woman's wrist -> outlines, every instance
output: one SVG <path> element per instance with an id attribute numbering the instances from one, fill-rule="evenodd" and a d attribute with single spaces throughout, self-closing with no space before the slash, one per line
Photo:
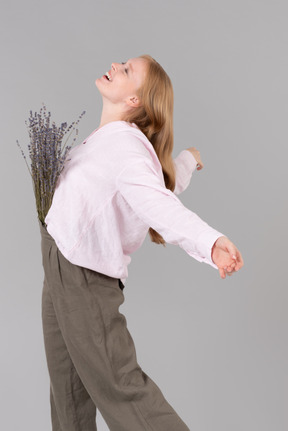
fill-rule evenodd
<path id="1" fill-rule="evenodd" d="M 228 238 L 224 235 L 223 235 L 219 237 L 218 237 L 214 243 L 211 250 L 211 259 L 213 263 L 215 263 L 213 259 L 213 253 L 215 249 L 217 246 L 217 241 L 221 238 Z"/>

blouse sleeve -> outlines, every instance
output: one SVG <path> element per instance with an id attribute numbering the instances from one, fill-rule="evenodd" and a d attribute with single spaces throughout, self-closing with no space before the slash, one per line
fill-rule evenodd
<path id="1" fill-rule="evenodd" d="M 196 168 L 197 162 L 192 153 L 188 150 L 182 150 L 177 157 L 173 160 L 175 168 L 176 174 L 176 182 L 174 192 L 177 195 L 183 192 L 188 186 L 191 180 L 192 174 Z"/>
<path id="2" fill-rule="evenodd" d="M 119 174 L 116 179 L 116 187 L 124 199 L 139 218 L 150 227 L 156 230 L 164 239 L 168 243 L 180 246 L 189 255 L 201 262 L 205 262 L 216 269 L 218 269 L 212 260 L 211 255 L 212 246 L 219 237 L 224 235 L 211 227 L 196 214 L 184 206 L 175 194 L 165 187 L 164 178 L 160 177 L 152 161 L 149 157 L 142 157 L 142 159 L 128 164 Z"/>

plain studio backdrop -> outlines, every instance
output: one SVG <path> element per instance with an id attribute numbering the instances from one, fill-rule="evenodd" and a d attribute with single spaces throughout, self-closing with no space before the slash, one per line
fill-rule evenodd
<path id="1" fill-rule="evenodd" d="M 142 368 L 160 387 L 164 395 L 192 431 L 287 431 L 288 376 L 287 371 L 287 149 L 288 5 L 285 0 L 189 0 L 71 1 L 1 0 L 1 289 L 0 308 L 1 348 L 0 429 L 7 431 L 51 431 L 49 395 L 49 380 L 42 333 L 41 302 L 43 279 L 39 230 L 31 179 L 15 139 L 27 150 L 29 138 L 25 123 L 31 111 L 39 111 L 44 101 L 57 125 L 66 121 L 68 125 L 86 109 L 86 113 L 79 124 L 78 145 L 99 125 L 102 101 L 94 80 L 109 70 L 113 61 L 121 62 L 143 54 L 150 54 L 163 66 L 172 80 L 175 98 L 174 113 L 174 158 L 183 149 L 195 146 L 200 152 L 205 168 L 194 172 L 189 187 L 179 197 L 183 204 L 216 229 L 228 236 L 243 254 L 244 268 L 222 281 L 217 270 L 192 258 L 179 247 L 169 244 L 165 247 L 152 243 L 148 234 L 141 249 L 133 254 L 125 289 L 125 301 L 119 310 L 126 316 L 128 326 L 135 343 L 138 361 Z M 98 430 L 103 431 L 109 429 L 98 411 Z"/>

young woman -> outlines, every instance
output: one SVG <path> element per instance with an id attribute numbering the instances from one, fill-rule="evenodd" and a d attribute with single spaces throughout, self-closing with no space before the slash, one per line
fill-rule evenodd
<path id="1" fill-rule="evenodd" d="M 125 316 L 119 312 L 119 307 L 124 301 L 123 289 L 128 275 L 127 267 L 131 260 L 130 255 L 141 246 L 148 232 L 152 241 L 158 244 L 170 243 L 180 246 L 193 258 L 209 264 L 219 271 L 222 278 L 240 269 L 244 265 L 241 253 L 227 237 L 214 229 L 182 204 L 176 195 L 185 189 L 197 164 L 200 170 L 203 166 L 199 152 L 193 147 L 183 151 L 173 161 L 173 91 L 171 81 L 161 66 L 151 56 L 143 55 L 121 64 L 113 63 L 110 71 L 95 81 L 103 100 L 103 108 L 99 127 L 81 144 L 73 148 L 58 181 L 51 207 L 45 219 L 46 227 L 40 224 L 42 239 L 41 243 L 45 276 L 43 285 L 42 312 L 44 341 L 50 380 L 51 415 L 53 431 L 96 431 L 96 408 L 100 411 L 111 431 L 187 431 L 188 427 L 164 397 L 160 389 L 138 364 L 133 340 L 128 329 Z"/>

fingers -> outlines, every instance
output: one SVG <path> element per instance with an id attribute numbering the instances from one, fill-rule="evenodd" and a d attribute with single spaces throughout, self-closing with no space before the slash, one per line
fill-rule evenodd
<path id="1" fill-rule="evenodd" d="M 235 271 L 234 269 L 228 270 L 229 269 L 219 268 L 219 273 L 222 279 L 225 279 L 226 277 L 226 275 L 231 276 L 232 276 Z"/>
<path id="2" fill-rule="evenodd" d="M 236 263 L 235 267 L 235 271 L 238 271 L 244 264 L 242 256 L 239 250 L 237 250 L 236 254 L 236 258 L 235 263 Z"/>
<path id="3" fill-rule="evenodd" d="M 228 266 L 225 266 L 224 269 L 225 275 L 232 276 L 234 272 L 238 271 L 244 264 L 242 257 L 240 252 L 236 252 L 240 254 L 241 255 L 236 257 L 238 258 L 238 261 L 234 261 L 233 263 Z"/>
<path id="4" fill-rule="evenodd" d="M 231 276 L 235 271 L 236 266 L 236 262 L 235 260 L 229 265 L 225 265 L 224 268 L 221 268 L 221 273 L 220 271 L 220 267 L 219 270 L 221 278 L 225 278 L 227 276 L 225 275 Z M 225 276 L 222 275 L 224 274 Z"/>
<path id="5" fill-rule="evenodd" d="M 226 275 L 231 276 L 235 270 L 236 264 L 235 260 L 231 265 L 227 266 L 224 267 L 225 276 Z"/>
<path id="6" fill-rule="evenodd" d="M 241 254 L 240 251 L 237 250 L 237 261 L 236 270 L 238 271 L 244 264 L 244 262 Z"/>
<path id="7" fill-rule="evenodd" d="M 236 261 L 234 260 L 228 265 L 227 263 L 224 267 L 224 270 L 228 272 L 232 272 L 235 269 L 236 265 Z"/>
<path id="8" fill-rule="evenodd" d="M 225 279 L 226 275 L 224 268 L 219 268 L 219 273 L 222 279 Z"/>
<path id="9" fill-rule="evenodd" d="M 227 250 L 232 258 L 236 260 L 237 260 L 237 256 L 238 250 L 236 246 L 228 239 L 226 246 Z"/>
<path id="10" fill-rule="evenodd" d="M 227 247 L 227 250 L 232 258 L 234 259 L 235 263 L 235 271 L 238 271 L 244 264 L 242 256 L 240 252 L 234 244 L 229 240 L 229 241 L 226 247 Z"/>

